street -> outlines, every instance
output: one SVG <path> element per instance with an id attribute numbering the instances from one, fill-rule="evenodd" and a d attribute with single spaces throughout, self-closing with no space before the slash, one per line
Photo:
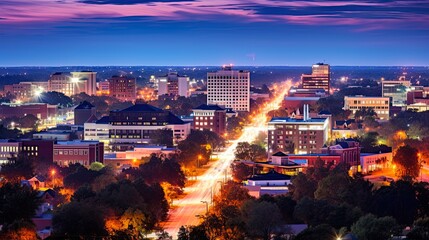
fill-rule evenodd
<path id="1" fill-rule="evenodd" d="M 173 238 L 177 238 L 177 232 L 181 226 L 197 225 L 200 221 L 200 216 L 204 215 L 211 204 L 212 197 L 219 189 L 226 176 L 229 179 L 230 166 L 234 159 L 234 152 L 236 147 L 239 142 L 250 142 L 254 141 L 261 131 L 266 131 L 266 124 L 268 120 L 267 113 L 280 107 L 284 97 L 292 84 L 290 80 L 272 87 L 276 91 L 275 96 L 256 113 L 253 117 L 250 126 L 244 126 L 242 134 L 237 140 L 232 141 L 228 148 L 218 154 L 218 160 L 212 164 L 210 168 L 202 175 L 198 177 L 196 182 L 191 186 L 184 188 L 185 196 L 181 199 L 175 200 L 175 207 L 170 212 L 168 220 L 164 223 L 163 227 Z"/>

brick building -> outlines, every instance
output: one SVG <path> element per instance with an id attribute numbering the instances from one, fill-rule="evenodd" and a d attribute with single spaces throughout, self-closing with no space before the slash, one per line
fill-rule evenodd
<path id="1" fill-rule="evenodd" d="M 209 105 L 203 104 L 193 109 L 193 114 L 194 130 L 203 130 L 205 129 L 216 133 L 222 137 L 226 132 L 226 109 L 222 108 L 217 105 Z"/>

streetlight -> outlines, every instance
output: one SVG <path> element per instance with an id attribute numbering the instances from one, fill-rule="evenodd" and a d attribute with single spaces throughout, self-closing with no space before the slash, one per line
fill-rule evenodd
<path id="1" fill-rule="evenodd" d="M 53 169 L 51 170 L 52 182 L 52 186 L 54 189 L 55 185 L 55 176 L 56 172 L 55 169 Z"/>
<path id="2" fill-rule="evenodd" d="M 198 155 L 197 161 L 198 159 L 197 164 L 197 168 L 201 167 L 200 166 L 200 161 L 202 158 L 202 156 L 200 155 Z"/>
<path id="3" fill-rule="evenodd" d="M 208 208 L 209 204 L 208 201 L 201 201 L 201 203 L 205 203 L 206 205 L 206 215 L 208 212 Z"/>

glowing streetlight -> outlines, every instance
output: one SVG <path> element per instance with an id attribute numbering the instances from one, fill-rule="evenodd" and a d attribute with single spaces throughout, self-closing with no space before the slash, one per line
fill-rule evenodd
<path id="1" fill-rule="evenodd" d="M 54 189 L 55 185 L 55 176 L 56 172 L 55 169 L 52 169 L 50 173 L 52 177 L 52 186 Z"/>

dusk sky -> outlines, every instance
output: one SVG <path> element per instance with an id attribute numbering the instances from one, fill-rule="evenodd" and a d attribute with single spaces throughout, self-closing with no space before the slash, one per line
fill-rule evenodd
<path id="1" fill-rule="evenodd" d="M 0 66 L 117 65 L 220 65 L 226 63 L 241 65 L 309 65 L 316 62 L 325 61 L 333 65 L 429 65 L 429 0 L 350 0 L 346 1 L 296 0 L 291 1 L 265 0 L 87 0 L 0 0 Z"/>

